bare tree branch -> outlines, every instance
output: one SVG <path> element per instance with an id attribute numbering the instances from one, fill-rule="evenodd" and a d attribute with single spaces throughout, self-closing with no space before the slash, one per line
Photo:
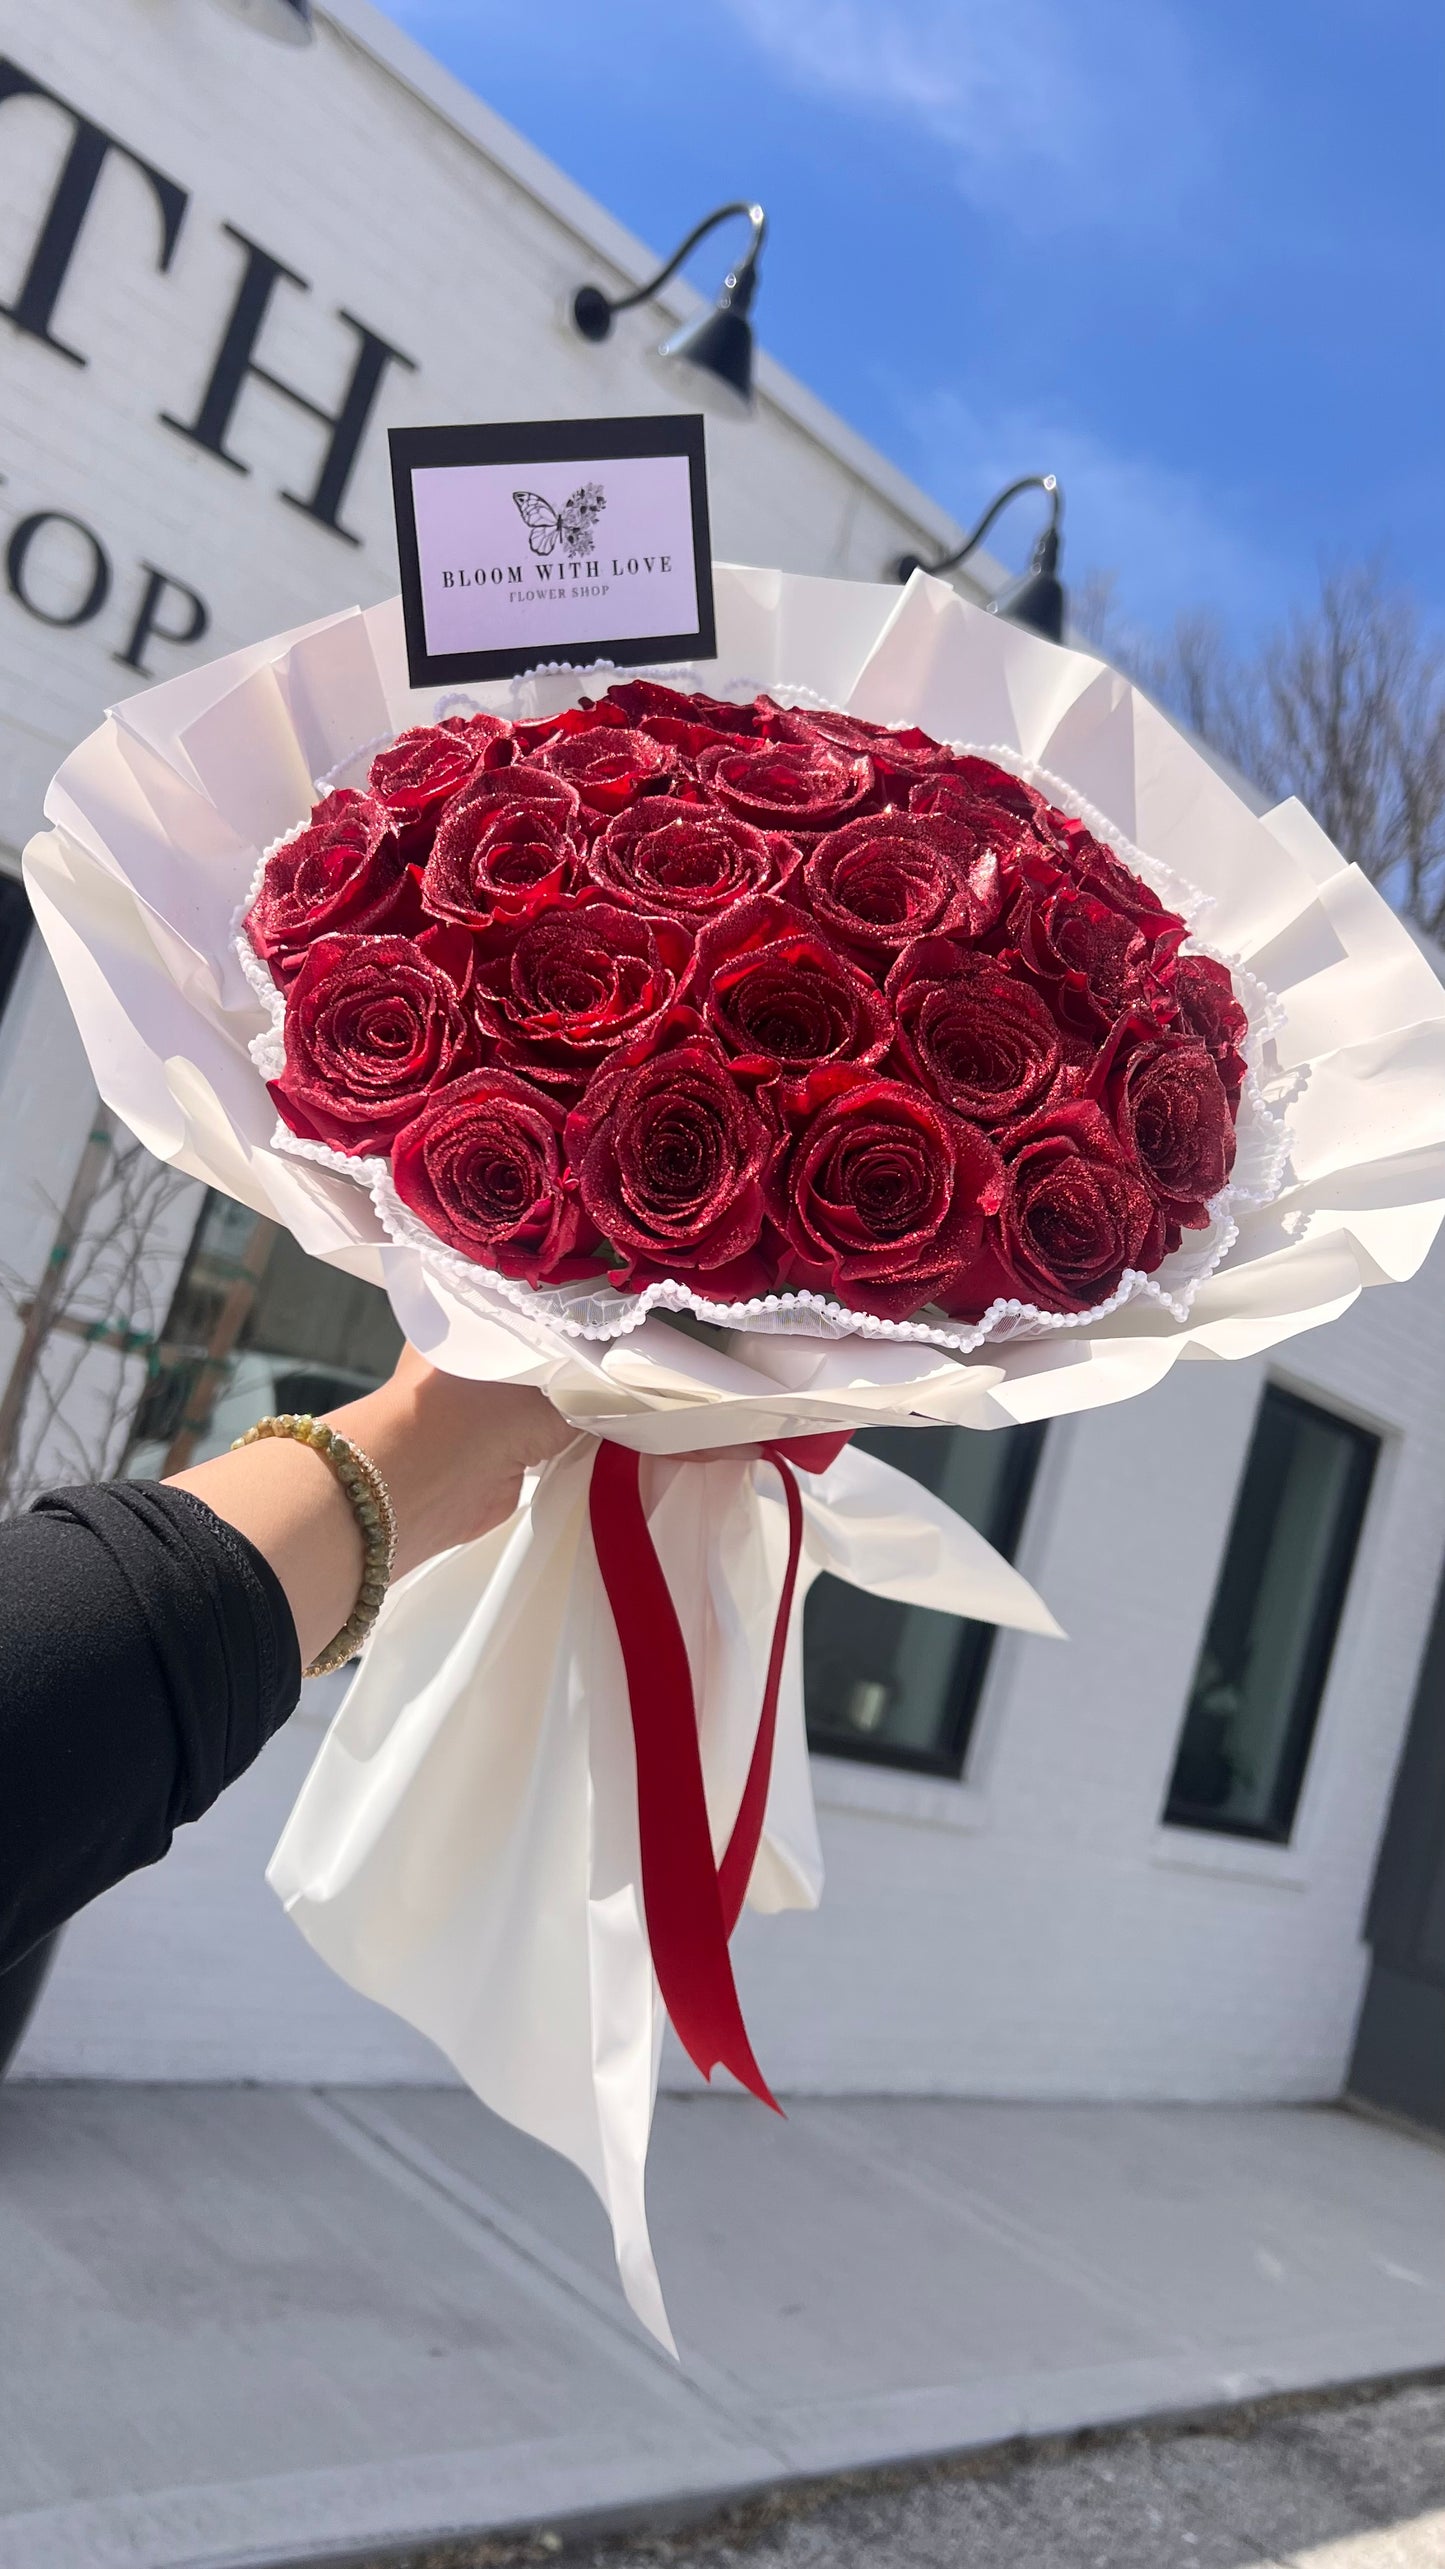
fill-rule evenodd
<path id="1" fill-rule="evenodd" d="M 1325 572 L 1316 600 L 1251 657 L 1232 654 L 1217 624 L 1201 615 L 1183 616 L 1163 644 L 1129 629 L 1116 612 L 1109 575 L 1092 574 L 1075 606 L 1088 637 L 1146 690 L 1274 797 L 1299 796 L 1344 854 L 1372 878 L 1392 903 L 1434 937 L 1445 937 L 1445 654 L 1407 592 L 1389 587 L 1377 561 Z"/>
<path id="2" fill-rule="evenodd" d="M 96 1480 L 119 1467 L 140 1383 L 155 1364 L 172 1282 L 176 1248 L 170 1216 L 180 1196 L 192 1185 L 127 1136 L 112 1131 L 100 1173 L 87 1202 L 82 1227 L 67 1240 L 58 1283 L 44 1298 L 31 1342 L 16 1430 L 0 1480 L 0 1515 L 17 1513 L 44 1488 L 69 1479 Z M 36 1314 L 37 1289 L 24 1274 L 0 1263 L 0 1299 L 26 1327 Z M 59 1242 L 65 1230 L 65 1208 L 52 1206 Z"/>

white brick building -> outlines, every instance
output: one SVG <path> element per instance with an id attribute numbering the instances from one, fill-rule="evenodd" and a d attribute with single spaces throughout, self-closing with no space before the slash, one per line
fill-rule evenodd
<path id="1" fill-rule="evenodd" d="M 816 1607 L 813 1710 L 830 1887 L 821 1915 L 744 1929 L 739 1970 L 759 2053 L 779 2087 L 1101 2097 L 1304 2098 L 1340 2091 L 1366 1977 L 1365 1907 L 1445 1551 L 1445 1308 L 1438 1257 L 1420 1278 L 1261 1366 L 1182 1368 L 1146 1400 L 1053 1426 L 970 1499 L 1039 1585 L 1073 1638 L 1069 1645 L 848 1622 L 839 1599 Z M 635 313 L 599 349 L 565 318 L 576 284 L 636 282 L 651 264 L 638 245 L 361 0 L 327 0 L 311 51 L 273 49 L 200 0 L 0 0 L 0 563 L 0 866 L 12 869 L 55 765 L 111 699 L 198 658 L 396 585 L 383 429 L 393 423 L 686 408 L 645 363 L 659 316 Z M 440 2074 L 424 2044 L 331 1979 L 285 1922 L 260 1876 L 323 1715 L 310 1706 L 160 1870 L 121 1887 L 72 1928 L 19 2066 L 29 2074 L 320 2079 Z M 708 426 L 714 538 L 721 556 L 857 578 L 949 536 L 947 518 L 778 369 L 764 362 L 754 420 Z M 31 939 L 0 1017 L 0 1255 L 34 1284 L 93 1117 L 88 1073 L 44 953 Z M 326 1274 L 313 1288 L 280 1251 L 252 1298 L 222 1396 L 259 1411 L 279 1367 L 365 1373 L 386 1337 L 353 1288 Z M 196 1188 L 167 1208 L 159 1292 L 170 1297 L 203 1210 Z M 82 1421 L 97 1410 L 118 1359 L 99 1354 L 74 1395 Z M 0 1307 L 0 1389 L 20 1347 L 21 1320 Z M 151 1399 L 149 1454 L 175 1433 Z"/>

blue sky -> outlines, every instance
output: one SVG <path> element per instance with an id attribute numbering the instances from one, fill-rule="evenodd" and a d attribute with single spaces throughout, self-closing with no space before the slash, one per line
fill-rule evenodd
<path id="1" fill-rule="evenodd" d="M 1206 607 L 1244 642 L 1310 591 L 1319 562 L 1380 550 L 1433 616 L 1445 617 L 1445 293 L 1445 15 L 1428 0 L 669 0 L 383 0 L 394 17 L 644 239 L 664 252 L 712 202 L 756 195 L 772 224 L 757 318 L 769 349 L 961 517 L 1017 472 L 1055 469 L 1067 491 L 1067 571 L 1113 570 L 1122 611 L 1146 627 Z M 1024 506 L 1000 550 L 1020 559 L 1031 531 Z M 721 271 L 715 243 L 690 272 L 707 287 Z"/>

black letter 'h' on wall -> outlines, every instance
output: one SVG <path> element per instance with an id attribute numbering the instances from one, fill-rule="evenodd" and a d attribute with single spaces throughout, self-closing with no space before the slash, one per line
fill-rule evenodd
<path id="1" fill-rule="evenodd" d="M 15 97 L 35 97 L 57 107 L 70 122 L 74 133 L 15 302 L 0 309 L 20 330 L 80 366 L 89 362 L 83 354 L 52 334 L 50 323 L 107 155 L 114 151 L 139 171 L 149 184 L 161 214 L 162 236 L 158 267 L 164 273 L 170 266 L 189 200 L 187 191 L 7 58 L 0 58 L 0 105 Z"/>
<path id="2" fill-rule="evenodd" d="M 387 366 L 394 361 L 414 371 L 414 361 L 383 340 L 343 308 L 338 314 L 361 342 L 348 386 L 338 410 L 330 412 L 270 371 L 253 353 L 276 287 L 282 279 L 308 292 L 308 282 L 228 223 L 222 227 L 247 253 L 247 262 L 206 390 L 194 419 L 185 423 L 167 412 L 160 415 L 164 423 L 242 473 L 252 469 L 225 444 L 234 411 L 248 376 L 254 377 L 332 431 L 309 498 L 284 490 L 281 498 L 351 544 L 363 540 L 340 523 L 339 514 L 356 455 Z"/>

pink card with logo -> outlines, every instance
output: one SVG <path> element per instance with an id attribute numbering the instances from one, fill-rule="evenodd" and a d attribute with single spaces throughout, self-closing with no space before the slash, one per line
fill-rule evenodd
<path id="1" fill-rule="evenodd" d="M 686 416 L 392 430 L 390 444 L 410 676 L 415 686 L 514 676 L 548 663 L 635 665 L 715 656 L 703 419 Z"/>

